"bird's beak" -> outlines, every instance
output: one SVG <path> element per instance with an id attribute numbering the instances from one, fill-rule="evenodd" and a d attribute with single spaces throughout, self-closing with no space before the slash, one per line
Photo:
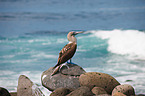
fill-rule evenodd
<path id="1" fill-rule="evenodd" d="M 85 32 L 83 31 L 77 31 L 79 32 L 75 32 L 74 35 L 75 35 Z"/>

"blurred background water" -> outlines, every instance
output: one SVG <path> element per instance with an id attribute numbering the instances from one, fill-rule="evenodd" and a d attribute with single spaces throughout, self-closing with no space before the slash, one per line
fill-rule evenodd
<path id="1" fill-rule="evenodd" d="M 69 31 L 74 30 L 81 30 L 85 31 L 85 34 L 81 34 L 77 36 L 78 42 L 78 48 L 76 53 L 73 58 L 73 62 L 79 65 L 84 68 L 88 72 L 101 72 L 109 74 L 116 78 L 121 84 L 131 84 L 135 89 L 136 93 L 145 93 L 145 43 L 144 45 L 145 37 L 145 0 L 60 0 L 5 0 L 0 0 L 0 86 L 7 88 L 10 91 L 17 91 L 17 84 L 19 75 L 23 74 L 27 76 L 35 83 L 41 85 L 40 79 L 42 72 L 55 65 L 56 64 L 59 52 L 64 45 L 68 42 L 66 36 Z M 51 93 L 45 89 L 40 86 L 46 96 Z"/>

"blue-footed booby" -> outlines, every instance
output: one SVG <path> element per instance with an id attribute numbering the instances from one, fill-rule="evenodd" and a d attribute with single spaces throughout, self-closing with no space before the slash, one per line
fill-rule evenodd
<path id="1" fill-rule="evenodd" d="M 83 31 L 78 32 L 72 31 L 68 33 L 67 38 L 69 42 L 69 43 L 64 46 L 64 48 L 60 51 L 59 56 L 57 63 L 53 68 L 54 70 L 52 74 L 50 75 L 53 75 L 57 73 L 59 71 L 61 71 L 59 70 L 63 67 L 62 66 L 66 65 L 62 63 L 68 62 L 69 59 L 71 61 L 68 63 L 72 63 L 71 60 L 71 59 L 75 53 L 77 48 L 77 40 L 75 36 L 76 35 L 80 33 L 83 33 Z M 67 64 L 66 66 L 68 67 Z"/>

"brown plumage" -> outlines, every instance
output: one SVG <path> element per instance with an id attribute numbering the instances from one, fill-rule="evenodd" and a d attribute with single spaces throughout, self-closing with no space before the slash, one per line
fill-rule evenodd
<path id="1" fill-rule="evenodd" d="M 77 45 L 76 43 L 68 43 L 68 44 L 64 46 L 64 48 L 60 51 L 59 55 L 58 62 L 55 66 L 54 68 L 55 68 L 60 65 L 66 62 L 67 61 L 72 58 L 76 51 Z"/>

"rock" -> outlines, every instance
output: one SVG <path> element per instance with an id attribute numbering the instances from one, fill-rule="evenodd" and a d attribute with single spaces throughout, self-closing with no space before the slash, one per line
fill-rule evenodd
<path id="1" fill-rule="evenodd" d="M 135 92 L 133 87 L 132 86 L 128 84 L 123 84 L 125 85 L 119 85 L 114 88 L 112 92 L 112 96 L 113 95 L 117 92 L 120 92 L 128 96 L 132 96 L 130 95 L 135 96 Z"/>
<path id="2" fill-rule="evenodd" d="M 33 83 L 29 78 L 24 75 L 22 75 L 19 77 L 17 91 L 17 96 L 45 96 L 43 94 L 36 84 Z"/>
<path id="3" fill-rule="evenodd" d="M 75 64 L 67 64 L 69 67 L 69 69 L 65 67 L 62 71 L 61 69 L 61 73 L 65 75 L 75 76 L 79 76 L 84 73 L 86 73 L 86 71 L 81 67 Z"/>
<path id="4" fill-rule="evenodd" d="M 112 96 L 108 94 L 102 94 L 100 95 L 95 95 L 98 96 Z"/>
<path id="5" fill-rule="evenodd" d="M 75 64 L 68 64 L 69 68 L 69 70 L 66 66 L 62 67 L 61 72 L 59 72 L 56 74 L 52 76 L 50 75 L 52 74 L 54 69 L 52 68 L 50 68 L 42 73 L 41 79 L 42 85 L 48 89 L 48 90 L 52 91 L 56 89 L 61 87 L 71 89 L 76 89 L 80 87 L 79 78 L 80 75 L 84 73 L 85 73 L 85 72 L 82 67 L 79 66 Z"/>
<path id="6" fill-rule="evenodd" d="M 81 86 L 87 86 L 92 89 L 94 87 L 100 87 L 104 89 L 105 89 L 105 91 L 109 94 L 111 94 L 113 89 L 118 85 L 120 85 L 120 84 L 116 79 L 109 75 L 104 73 L 96 72 L 87 72 L 89 73 L 85 73 L 80 76 L 79 81 Z"/>
<path id="7" fill-rule="evenodd" d="M 145 96 L 145 94 L 137 94 L 139 95 L 135 95 L 138 96 Z"/>
<path id="8" fill-rule="evenodd" d="M 132 82 L 134 80 L 127 80 L 124 82 Z"/>
<path id="9" fill-rule="evenodd" d="M 120 92 L 115 92 L 117 93 L 112 94 L 112 96 L 126 96 L 126 95 Z"/>
<path id="10" fill-rule="evenodd" d="M 93 96 L 93 94 L 90 89 L 91 88 L 85 87 L 87 86 L 83 86 L 71 92 L 70 94 L 66 95 L 67 96 Z"/>
<path id="11" fill-rule="evenodd" d="M 65 96 L 71 92 L 69 89 L 65 88 L 58 88 L 49 95 L 51 96 Z"/>
<path id="12" fill-rule="evenodd" d="M 92 93 L 96 95 L 104 94 L 108 94 L 107 93 L 103 88 L 99 87 L 95 87 L 92 89 Z"/>
<path id="13" fill-rule="evenodd" d="M 11 96 L 7 89 L 6 89 L 2 87 L 0 87 L 0 96 Z"/>
<path id="14" fill-rule="evenodd" d="M 11 96 L 17 96 L 17 92 L 10 92 Z"/>

